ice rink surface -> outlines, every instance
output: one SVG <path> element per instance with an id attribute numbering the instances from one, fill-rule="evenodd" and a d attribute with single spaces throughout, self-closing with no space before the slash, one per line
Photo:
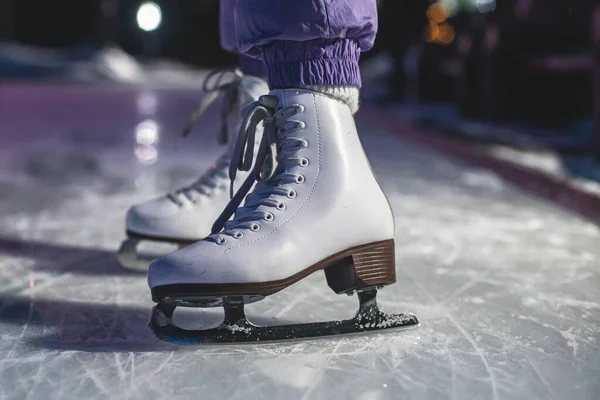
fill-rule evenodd
<path id="1" fill-rule="evenodd" d="M 113 255 L 124 235 L 124 215 L 128 206 L 189 182 L 220 153 L 215 134 L 217 118 L 206 119 L 188 139 L 178 134 L 200 97 L 197 91 L 163 88 L 86 87 L 82 86 L 44 87 L 2 85 L 0 93 L 0 399 L 374 399 L 597 399 L 600 389 L 600 228 L 509 186 L 489 172 L 469 168 L 406 143 L 388 132 L 377 131 L 359 122 L 363 143 L 395 212 L 398 282 L 379 293 L 383 310 L 415 312 L 422 326 L 406 331 L 273 344 L 180 346 L 157 341 L 146 326 L 152 304 L 144 275 L 120 270 Z M 262 325 L 348 318 L 356 311 L 356 297 L 337 296 L 327 287 L 323 274 L 319 273 L 247 309 L 250 318 Z M 220 322 L 221 311 L 193 310 L 180 315 L 182 326 L 214 326 Z"/>

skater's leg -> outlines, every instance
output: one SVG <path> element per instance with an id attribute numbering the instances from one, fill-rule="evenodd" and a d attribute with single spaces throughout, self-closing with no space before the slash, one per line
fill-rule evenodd
<path id="1" fill-rule="evenodd" d="M 239 55 L 239 63 L 240 69 L 244 75 L 256 76 L 266 79 L 267 75 L 267 71 L 265 66 L 262 60 L 249 57 L 245 55 Z"/>
<path id="2" fill-rule="evenodd" d="M 148 280 L 155 300 L 176 293 L 184 283 L 198 283 L 205 294 L 227 293 L 227 282 L 251 282 L 257 285 L 255 289 L 243 289 L 258 295 L 273 293 L 272 281 L 300 275 L 333 254 L 343 254 L 347 249 L 375 243 L 377 256 L 385 259 L 375 280 L 367 279 L 362 285 L 389 284 L 395 280 L 394 261 L 387 256 L 393 251 L 394 220 L 388 202 L 372 173 L 359 140 L 352 115 L 358 104 L 351 91 L 358 92 L 361 83 L 358 67 L 359 53 L 372 47 L 377 27 L 376 5 L 374 0 L 341 0 L 326 3 L 304 0 L 285 2 L 277 0 L 238 0 L 235 15 L 238 48 L 241 52 L 265 60 L 272 92 L 244 110 L 243 128 L 238 138 L 230 175 L 235 177 L 236 169 L 247 170 L 246 159 L 241 156 L 254 146 L 251 140 L 254 129 L 261 120 L 269 129 L 269 134 L 263 136 L 254 170 L 213 225 L 213 234 L 199 243 L 163 258 L 152 264 Z M 288 259 L 296 261 L 287 266 L 279 261 Z M 339 292 L 357 289 L 351 284 Z M 260 181 L 249 193 L 256 178 Z M 228 289 L 235 292 L 237 286 Z"/>
<path id="3" fill-rule="evenodd" d="M 413 315 L 388 316 L 378 311 L 375 300 L 377 288 L 394 283 L 396 279 L 395 269 L 394 220 L 389 204 L 373 174 L 359 139 L 353 117 L 358 105 L 358 93 L 361 83 L 358 65 L 360 52 L 372 47 L 377 27 L 376 0 L 294 0 L 237 0 L 235 19 L 238 49 L 242 52 L 265 61 L 272 92 L 242 110 L 243 121 L 233 154 L 230 177 L 235 178 L 237 171 L 248 171 L 252 160 L 255 166 L 213 226 L 211 235 L 201 241 L 153 262 L 147 275 L 153 298 L 158 304 L 152 315 L 151 326 L 159 338 L 176 341 L 212 341 L 265 340 L 335 334 L 413 325 L 418 322 Z M 350 321 L 258 329 L 245 322 L 242 306 L 284 289 L 318 270 L 324 270 L 328 286 L 337 293 L 359 293 L 359 311 L 356 318 Z M 205 331 L 185 331 L 173 325 L 172 314 L 176 306 L 212 307 L 224 305 L 226 318 L 221 328 Z M 265 132 L 255 153 L 255 129 L 262 123 Z"/>
<path id="4" fill-rule="evenodd" d="M 223 49 L 233 53 L 239 53 L 237 45 L 237 37 L 235 19 L 235 12 L 237 0 L 220 0 L 220 44 Z M 242 72 L 246 75 L 251 75 L 261 77 L 266 77 L 266 69 L 262 60 L 249 57 L 245 55 L 239 55 L 239 65 Z"/>
<path id="5" fill-rule="evenodd" d="M 361 85 L 358 63 L 361 51 L 368 51 L 373 45 L 377 29 L 377 12 L 375 0 L 344 0 L 319 2 L 303 0 L 288 2 L 276 0 L 237 0 L 235 20 L 237 36 L 237 46 L 242 53 L 263 59 L 267 67 L 269 84 L 272 89 L 297 88 L 309 88 L 327 93 L 341 99 L 355 112 L 358 107 L 358 89 Z"/>
<path id="6" fill-rule="evenodd" d="M 235 25 L 235 12 L 237 0 L 220 0 L 220 7 L 219 11 L 220 43 L 223 49 L 234 53 L 238 53 Z"/>

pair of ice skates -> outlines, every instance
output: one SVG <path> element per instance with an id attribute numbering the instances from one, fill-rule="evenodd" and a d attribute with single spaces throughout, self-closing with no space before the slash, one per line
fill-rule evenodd
<path id="1" fill-rule="evenodd" d="M 127 215 L 127 238 L 120 252 L 121 262 L 128 267 L 136 263 L 135 247 L 141 239 L 175 242 L 184 248 L 153 261 L 148 272 L 148 282 L 155 302 L 150 325 L 158 338 L 175 342 L 223 342 L 276 340 L 368 331 L 418 324 L 415 316 L 408 314 L 387 315 L 378 310 L 376 302 L 377 289 L 395 282 L 394 221 L 390 206 L 372 171 L 359 140 L 353 116 L 348 106 L 338 100 L 310 90 L 290 89 L 269 91 L 265 81 L 250 77 L 238 77 L 225 89 L 236 94 L 235 102 L 241 110 L 242 119 L 237 140 L 197 182 L 174 193 L 131 208 Z M 252 303 L 286 288 L 318 270 L 324 270 L 328 284 L 337 294 L 358 292 L 359 310 L 355 318 L 351 320 L 257 328 L 244 317 L 244 304 Z M 176 306 L 195 307 L 225 307 L 225 321 L 217 328 L 202 331 L 185 330 L 174 325 L 172 318 Z"/>

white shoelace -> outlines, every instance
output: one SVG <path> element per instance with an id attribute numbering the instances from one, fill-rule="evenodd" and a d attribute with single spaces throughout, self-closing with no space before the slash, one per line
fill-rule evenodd
<path id="1" fill-rule="evenodd" d="M 205 113 L 211 104 L 223 93 L 223 100 L 220 113 L 221 123 L 218 139 L 220 144 L 224 144 L 228 142 L 228 117 L 236 112 L 237 107 L 241 94 L 242 87 L 241 82 L 244 74 L 236 68 L 235 70 L 214 70 L 208 74 L 203 83 L 203 90 L 205 94 L 197 109 L 193 113 L 183 130 L 183 136 L 187 136 L 191 131 L 198 121 Z"/>
<path id="2" fill-rule="evenodd" d="M 305 157 L 296 158 L 296 153 L 308 146 L 307 140 L 291 135 L 304 129 L 306 125 L 301 121 L 295 121 L 290 118 L 304 111 L 304 107 L 298 104 L 277 109 L 278 97 L 268 95 L 262 97 L 242 110 L 243 119 L 233 153 L 232 162 L 229 169 L 231 200 L 212 227 L 212 235 L 206 239 L 221 244 L 226 242 L 226 236 L 241 238 L 244 230 L 260 231 L 260 221 L 272 222 L 276 217 L 268 208 L 281 211 L 285 209 L 284 197 L 290 199 L 296 197 L 296 192 L 289 184 L 300 184 L 304 182 L 304 175 L 287 172 L 290 167 L 308 165 L 308 161 Z M 237 171 L 250 171 L 253 164 L 256 126 L 261 122 L 263 123 L 264 130 L 252 172 L 234 195 L 233 184 Z M 258 182 L 253 191 L 248 194 L 255 182 Z M 244 207 L 239 206 L 245 197 Z M 233 219 L 229 221 L 233 214 Z"/>
<path id="3" fill-rule="evenodd" d="M 236 70 L 216 70 L 209 73 L 205 79 L 203 85 L 204 96 L 201 102 L 190 118 L 183 131 L 183 136 L 187 136 L 212 103 L 223 93 L 223 100 L 220 115 L 221 121 L 218 142 L 225 145 L 228 141 L 228 117 L 236 112 L 242 92 L 241 83 L 243 75 L 240 71 Z M 181 207 L 184 203 L 184 197 L 193 203 L 197 202 L 200 195 L 211 196 L 215 189 L 224 187 L 224 179 L 228 179 L 227 170 L 230 166 L 231 152 L 227 152 L 218 159 L 198 180 L 191 184 L 167 194 L 167 197 Z"/>
<path id="4" fill-rule="evenodd" d="M 195 204 L 198 200 L 200 196 L 211 196 L 216 189 L 226 190 L 229 179 L 227 172 L 230 166 L 231 152 L 226 152 L 217 159 L 217 160 L 198 180 L 187 186 L 167 194 L 167 197 L 178 205 L 183 207 L 184 201 L 184 197 Z"/>

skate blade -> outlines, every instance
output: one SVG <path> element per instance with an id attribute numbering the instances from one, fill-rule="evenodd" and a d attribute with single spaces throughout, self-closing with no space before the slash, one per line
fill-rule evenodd
<path id="1" fill-rule="evenodd" d="M 169 252 L 158 254 L 138 254 L 137 248 L 143 239 L 133 238 L 127 238 L 121 245 L 117 253 L 117 259 L 122 268 L 135 272 L 147 272 L 149 266 L 153 261 Z M 182 248 L 185 247 L 185 244 L 172 243 Z"/>
<path id="2" fill-rule="evenodd" d="M 224 305 L 225 300 L 223 297 L 207 296 L 188 296 L 177 298 L 167 296 L 161 299 L 160 303 L 165 305 L 195 308 L 213 308 L 226 306 Z M 263 300 L 266 296 L 258 295 L 247 295 L 243 296 L 238 296 L 243 300 L 244 304 L 251 304 Z"/>
<path id="3" fill-rule="evenodd" d="M 239 343 L 307 339 L 338 335 L 343 335 L 411 327 L 419 324 L 417 317 L 411 314 L 386 314 L 379 310 L 376 301 L 376 289 L 358 293 L 360 304 L 359 310 L 354 318 L 348 320 L 295 324 L 275 326 L 257 326 L 248 321 L 245 316 L 243 300 L 228 300 L 225 305 L 225 320 L 219 327 L 203 330 L 190 330 L 181 328 L 173 324 L 173 314 L 176 305 L 161 303 L 154 307 L 149 325 L 157 338 L 166 341 L 182 344 Z"/>

